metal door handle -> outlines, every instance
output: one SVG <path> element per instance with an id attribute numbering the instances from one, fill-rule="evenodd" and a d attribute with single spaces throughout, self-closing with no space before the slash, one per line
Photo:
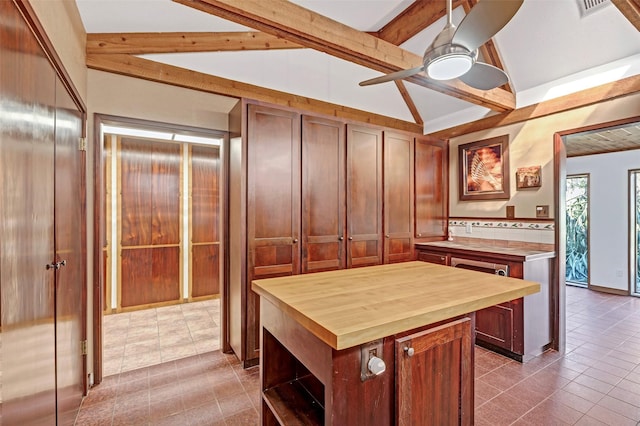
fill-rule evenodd
<path id="1" fill-rule="evenodd" d="M 62 266 L 66 266 L 66 260 L 61 260 L 63 261 L 51 263 L 46 265 L 45 268 L 48 270 L 52 269 L 57 270 L 61 268 Z"/>

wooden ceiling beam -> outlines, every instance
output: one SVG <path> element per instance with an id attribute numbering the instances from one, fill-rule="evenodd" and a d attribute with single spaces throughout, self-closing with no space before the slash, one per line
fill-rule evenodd
<path id="1" fill-rule="evenodd" d="M 142 54 L 196 52 L 239 51 L 256 50 L 285 49 L 303 48 L 303 47 L 290 41 L 262 32 L 250 31 L 246 32 L 220 32 L 146 33 L 88 33 L 86 50 L 87 54 Z"/>
<path id="2" fill-rule="evenodd" d="M 394 80 L 395 83 L 405 103 L 409 109 L 416 123 L 422 125 L 424 124 L 424 122 L 417 107 L 416 106 L 405 85 L 401 80 Z"/>
<path id="3" fill-rule="evenodd" d="M 284 0 L 261 1 L 257 0 L 172 0 L 220 17 L 331 55 L 381 72 L 386 73 L 417 67 L 423 63 L 421 57 L 364 32 L 359 31 L 321 15 Z M 416 76 L 407 80 L 460 99 L 500 112 L 509 111 L 515 109 L 515 95 L 499 88 L 488 91 L 483 91 L 472 88 L 458 80 L 436 82 L 423 76 Z"/>
<path id="4" fill-rule="evenodd" d="M 423 129 L 421 125 L 356 109 L 270 89 L 210 75 L 126 54 L 91 54 L 87 56 L 86 63 L 88 68 L 147 80 L 200 91 L 238 98 L 246 98 L 299 109 L 315 112 L 326 115 L 422 134 Z"/>
<path id="5" fill-rule="evenodd" d="M 639 32 L 640 30 L 640 0 L 612 0 L 612 2 L 620 11 L 631 23 Z"/>
<path id="6" fill-rule="evenodd" d="M 446 2 L 442 0 L 417 0 L 377 32 L 378 37 L 388 42 L 398 46 L 411 38 L 446 15 Z M 452 5 L 452 10 L 468 1 L 467 0 L 453 0 Z"/>
<path id="7" fill-rule="evenodd" d="M 510 112 L 495 115 L 471 122 L 432 133 L 428 135 L 440 139 L 448 139 L 471 133 L 518 123 L 562 112 L 584 107 L 598 103 L 608 101 L 640 92 L 640 75 L 636 75 L 613 82 L 539 103 L 514 110 Z"/>

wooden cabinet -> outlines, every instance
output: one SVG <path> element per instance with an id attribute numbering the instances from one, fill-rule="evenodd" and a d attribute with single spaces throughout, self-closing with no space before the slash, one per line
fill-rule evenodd
<path id="1" fill-rule="evenodd" d="M 353 125 L 347 125 L 347 166 L 346 177 L 347 231 L 347 268 L 382 264 L 382 130 Z"/>
<path id="2" fill-rule="evenodd" d="M 305 115 L 298 111 L 243 100 L 230 114 L 231 136 L 229 154 L 229 232 L 232 237 L 229 243 L 229 344 L 247 366 L 258 361 L 259 308 L 256 296 L 250 289 L 251 280 L 265 278 L 414 260 L 413 236 L 414 218 L 414 135 L 346 122 L 328 117 Z M 443 172 L 442 166 L 431 173 Z M 439 182 L 443 182 L 446 176 L 439 176 Z"/>
<path id="3" fill-rule="evenodd" d="M 484 263 L 505 266 L 510 277 L 535 281 L 541 283 L 541 292 L 524 298 L 519 298 L 477 311 L 475 325 L 475 340 L 477 344 L 503 354 L 519 361 L 540 354 L 551 341 L 550 326 L 549 276 L 551 258 L 539 258 L 529 261 L 522 257 L 511 255 L 502 255 L 495 253 L 479 252 L 471 255 L 469 251 L 461 252 L 451 249 L 430 247 L 417 249 L 417 260 L 450 266 L 452 257 L 459 267 L 476 270 L 484 270 L 476 266 L 466 267 L 458 262 L 462 259 Z"/>
<path id="4" fill-rule="evenodd" d="M 410 135 L 385 131 L 384 136 L 384 257 L 384 263 L 393 263 L 414 260 L 413 241 L 413 210 L 414 138 Z"/>
<path id="5" fill-rule="evenodd" d="M 469 318 L 463 318 L 440 326 L 403 337 L 395 340 L 396 378 L 396 425 L 473 425 L 474 376 L 473 372 L 472 327 L 473 321 Z"/>
<path id="6" fill-rule="evenodd" d="M 445 236 L 447 231 L 448 207 L 448 147 L 447 142 L 440 140 L 424 137 L 420 137 L 415 139 L 415 238 L 422 239 Z"/>
<path id="7" fill-rule="evenodd" d="M 345 124 L 337 121 L 309 116 L 302 116 L 302 273 L 341 269 L 346 266 L 345 234 L 346 218 L 345 193 Z"/>
<path id="8" fill-rule="evenodd" d="M 262 392 L 261 425 L 366 425 L 370 426 L 407 425 L 473 425 L 474 395 L 474 381 L 472 318 L 467 317 L 403 332 L 377 340 L 377 345 L 365 344 L 340 350 L 331 348 L 270 302 L 263 302 L 261 314 L 263 323 L 262 338 L 264 350 L 261 354 L 261 388 Z M 386 361 L 386 372 L 367 380 L 361 380 L 362 357 L 368 357 L 375 346 L 377 355 Z M 411 357 L 405 348 L 413 348 Z"/>
<path id="9" fill-rule="evenodd" d="M 300 270 L 300 114 L 257 105 L 249 105 L 247 137 L 250 142 L 247 147 L 248 175 L 247 221 L 248 261 L 248 283 L 256 279 L 298 274 Z M 257 358 L 259 353 L 259 299 L 250 289 L 248 295 L 247 320 L 252 329 L 247 336 L 247 358 Z"/>
<path id="10" fill-rule="evenodd" d="M 0 15 L 3 21 L 0 42 L 0 103 L 3 113 L 0 129 L 0 236 L 0 329 L 2 340 L 0 347 L 0 386 L 2 394 L 0 422 L 7 425 L 73 425 L 82 399 L 86 375 L 81 347 L 86 334 L 86 233 L 85 152 L 78 147 L 85 123 L 83 108 L 68 91 L 69 85 L 60 78 L 48 52 L 42 34 L 37 34 L 39 25 L 28 7 L 12 2 L 0 2 Z"/>

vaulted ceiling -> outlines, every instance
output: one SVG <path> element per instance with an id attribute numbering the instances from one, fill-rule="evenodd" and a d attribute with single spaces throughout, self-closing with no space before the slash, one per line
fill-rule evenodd
<path id="1" fill-rule="evenodd" d="M 571 102 L 562 95 L 587 89 L 575 102 L 583 103 L 640 90 L 640 0 L 613 0 L 583 17 L 577 0 L 527 0 L 506 27 L 482 47 L 480 54 L 485 61 L 504 69 L 511 76 L 509 85 L 487 91 L 474 89 L 457 80 L 437 82 L 420 75 L 401 81 L 360 88 L 358 82 L 390 72 L 421 65 L 423 51 L 446 24 L 445 0 L 439 0 L 180 0 L 76 0 L 87 34 L 87 63 L 89 67 L 235 97 L 246 97 L 374 122 L 427 133 L 456 126 L 458 134 L 464 131 L 459 124 L 482 121 L 489 124 L 532 114 L 531 108 L 544 101 L 546 108 L 567 108 Z M 457 25 L 478 0 L 453 0 L 452 21 Z M 544 108 L 536 107 L 535 115 L 543 112 Z"/>

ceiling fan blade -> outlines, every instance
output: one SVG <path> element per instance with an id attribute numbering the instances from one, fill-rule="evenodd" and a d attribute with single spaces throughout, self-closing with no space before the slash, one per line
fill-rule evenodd
<path id="1" fill-rule="evenodd" d="M 502 70 L 492 65 L 480 62 L 476 62 L 470 70 L 458 78 L 466 84 L 474 88 L 481 90 L 490 90 L 503 85 L 509 81 L 507 74 Z"/>
<path id="2" fill-rule="evenodd" d="M 460 45 L 471 51 L 475 50 L 490 39 L 507 24 L 521 7 L 523 0 L 480 0 L 465 17 L 459 25 L 452 39 L 452 44 Z"/>
<path id="3" fill-rule="evenodd" d="M 399 71 L 364 81 L 359 83 L 360 86 L 366 86 L 401 79 L 406 78 L 414 75 L 420 73 L 425 68 L 421 66 L 415 68 L 404 70 Z"/>

